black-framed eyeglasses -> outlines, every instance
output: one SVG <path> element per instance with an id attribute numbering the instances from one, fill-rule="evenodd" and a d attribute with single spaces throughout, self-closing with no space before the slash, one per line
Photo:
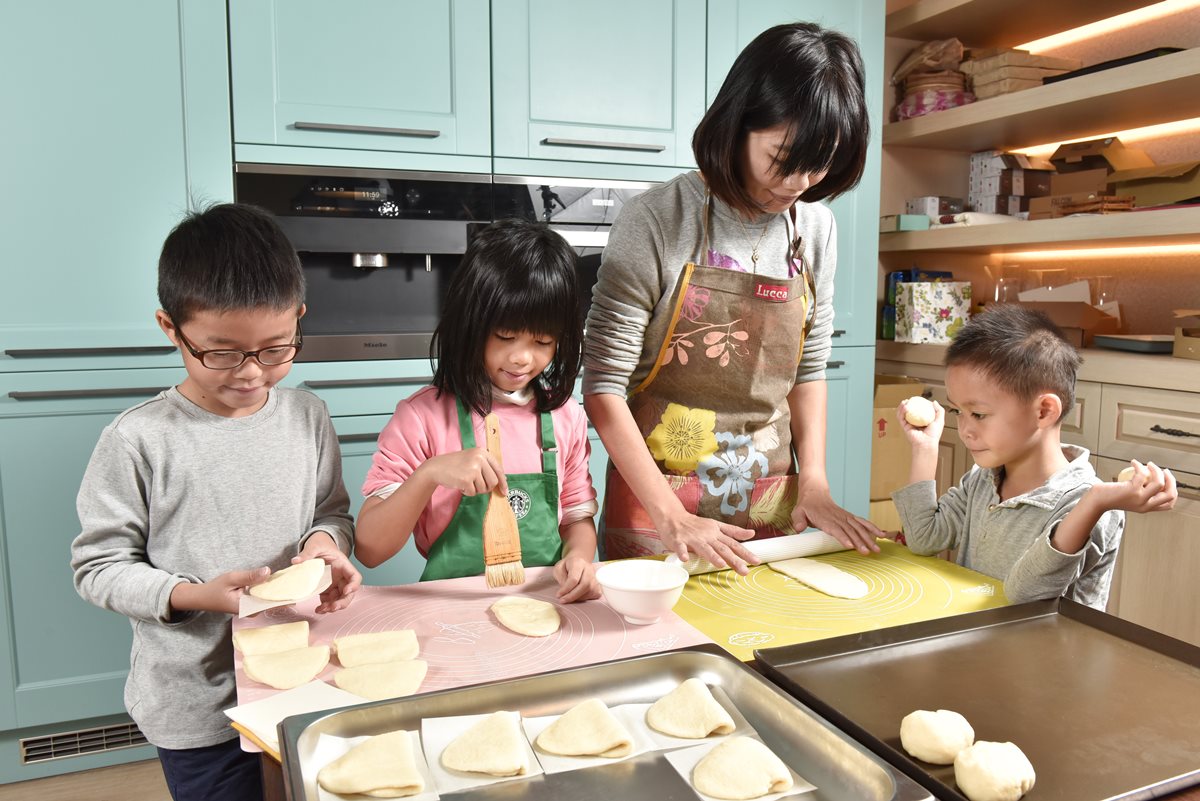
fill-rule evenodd
<path id="1" fill-rule="evenodd" d="M 198 350 L 189 342 L 179 326 L 175 328 L 180 340 L 190 353 L 207 368 L 217 370 L 226 370 L 238 368 L 249 358 L 253 357 L 263 366 L 276 366 L 292 362 L 302 348 L 303 339 L 300 325 L 298 321 L 294 343 L 274 346 L 253 351 L 245 351 L 234 349 L 226 349 Z"/>

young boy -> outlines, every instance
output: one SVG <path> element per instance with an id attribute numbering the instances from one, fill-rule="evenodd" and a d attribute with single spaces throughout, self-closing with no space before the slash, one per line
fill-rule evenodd
<path id="1" fill-rule="evenodd" d="M 302 343 L 299 319 L 304 313 L 304 277 L 296 254 L 272 217 L 257 208 L 227 203 L 187 217 L 166 237 L 159 263 L 157 323 L 182 354 L 187 376 L 182 383 L 124 412 L 103 431 L 84 477 L 76 505 L 83 530 L 71 547 L 76 589 L 85 600 L 129 617 L 133 628 L 131 663 L 125 691 L 126 708 L 158 753 L 173 799 L 261 799 L 259 755 L 244 753 L 222 710 L 236 704 L 230 615 L 236 614 L 243 588 L 260 582 L 272 571 L 318 556 L 331 566 L 335 582 L 321 597 L 317 612 L 331 612 L 347 606 L 362 579 L 348 559 L 354 535 L 337 442 L 325 404 L 308 392 L 274 387 L 286 376 Z"/>
<path id="2" fill-rule="evenodd" d="M 946 411 L 935 402 L 935 420 L 921 429 L 906 422 L 904 401 L 897 414 L 913 448 L 909 484 L 893 494 L 908 547 L 917 554 L 931 554 L 955 547 L 959 564 L 1003 580 L 1005 595 L 1014 603 L 1061 596 L 1103 610 L 1106 604 L 1126 511 L 1143 512 L 1171 509 L 1178 495 L 1173 475 L 1155 465 L 1132 462 L 1136 474 L 1125 482 L 1103 483 L 1097 478 L 1086 449 L 1060 442 L 1061 419 L 1072 408 L 1079 355 L 1044 314 L 1003 303 L 970 320 L 949 347 L 945 358 L 947 395 L 959 420 L 959 434 L 976 464 L 943 498 L 937 499 L 934 481 L 938 447 Z"/>

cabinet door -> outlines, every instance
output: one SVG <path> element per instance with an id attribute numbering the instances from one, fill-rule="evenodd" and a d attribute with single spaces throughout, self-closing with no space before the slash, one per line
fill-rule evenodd
<path id="1" fill-rule="evenodd" d="M 352 4 L 314 0 L 234 0 L 230 1 L 230 31 L 235 141 L 239 144 L 278 145 L 313 148 L 488 156 L 490 152 L 489 0 L 356 0 Z"/>
<path id="2" fill-rule="evenodd" d="M 495 93 L 494 153 L 498 157 L 673 166 L 693 166 L 689 139 L 704 109 L 705 6 L 703 0 L 665 0 L 648 4 L 639 0 L 608 0 L 602 3 L 567 3 L 550 0 L 500 0 L 493 7 L 493 69 Z"/>
<path id="3" fill-rule="evenodd" d="M 834 348 L 827 367 L 828 408 L 827 417 L 827 473 L 833 500 L 849 511 L 866 519 L 869 513 L 872 397 L 874 348 Z"/>
<path id="4" fill-rule="evenodd" d="M 0 616 L 1 648 L 11 645 L 12 653 L 0 661 L 0 724 L 23 727 L 116 714 L 123 711 L 123 687 L 129 663 L 131 628 L 126 618 L 88 604 L 76 594 L 71 579 L 69 546 L 81 529 L 74 504 L 82 476 L 101 431 L 119 412 L 183 379 L 183 368 L 13 374 L 0 377 L 0 556 L 4 563 L 4 614 Z"/>
<path id="5" fill-rule="evenodd" d="M 193 204 L 232 199 L 225 13 L 223 0 L 148 3 L 131 0 L 97 3 L 80 0 L 73 2 L 4 4 L 3 25 L 10 33 L 0 51 L 0 102 L 7 121 L 0 129 L 5 191 L 0 192 L 0 218 L 5 219 L 3 281 L 0 297 L 0 371 L 35 369 L 9 355 L 10 350 L 162 345 L 162 336 L 155 324 L 157 261 L 163 238 Z"/>
<path id="6" fill-rule="evenodd" d="M 740 50 L 767 27 L 802 20 L 838 30 L 854 39 L 861 49 L 866 71 L 867 104 L 871 114 L 871 136 L 864 173 L 859 188 L 830 202 L 837 224 L 837 270 L 834 300 L 835 346 L 869 346 L 875 341 L 879 200 L 883 78 L 884 6 L 871 0 L 848 0 L 835 4 L 822 0 L 708 0 L 707 100 L 712 101 Z"/>

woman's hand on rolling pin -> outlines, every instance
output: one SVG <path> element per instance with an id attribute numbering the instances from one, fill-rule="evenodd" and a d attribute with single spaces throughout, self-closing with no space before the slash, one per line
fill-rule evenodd
<path id="1" fill-rule="evenodd" d="M 758 565 L 761 560 L 743 546 L 740 541 L 750 539 L 755 535 L 752 530 L 694 515 L 684 511 L 670 517 L 657 526 L 664 545 L 678 556 L 681 561 L 687 562 L 695 555 L 718 567 L 730 567 L 743 576 L 748 573 L 748 565 Z"/>
<path id="2" fill-rule="evenodd" d="M 801 484 L 798 495 L 798 501 L 792 515 L 792 521 L 796 531 L 801 532 L 810 527 L 816 528 L 832 536 L 842 544 L 863 554 L 880 551 L 879 547 L 875 540 L 884 534 L 869 521 L 856 516 L 839 507 L 833 500 L 827 486 L 806 486 Z"/>

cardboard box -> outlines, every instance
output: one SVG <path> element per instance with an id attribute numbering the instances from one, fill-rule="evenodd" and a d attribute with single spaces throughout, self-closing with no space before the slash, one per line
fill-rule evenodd
<path id="1" fill-rule="evenodd" d="M 1028 211 L 1031 198 L 1013 195 L 1005 195 L 993 195 L 973 197 L 971 204 L 972 210 L 983 213 L 1012 215 L 1024 211 Z"/>
<path id="2" fill-rule="evenodd" d="M 973 91 L 977 100 L 982 100 L 1002 95 L 1025 90 L 1042 86 L 1042 79 L 1027 79 L 1010 78 L 983 84 L 976 84 Z"/>
<path id="3" fill-rule="evenodd" d="M 1142 150 L 1125 147 L 1116 136 L 1060 145 L 1049 159 L 1059 173 L 1065 173 L 1104 168 L 1110 171 L 1133 169 L 1154 166 L 1153 160 Z"/>
<path id="4" fill-rule="evenodd" d="M 1007 169 L 1036 169 L 1053 170 L 1053 166 L 1045 159 L 1033 158 L 1021 153 L 1005 153 L 1001 151 L 990 150 L 972 153 L 969 158 L 969 176 L 971 180 L 999 174 Z"/>
<path id="5" fill-rule="evenodd" d="M 1030 220 L 1058 218 L 1064 215 L 1063 207 L 1095 200 L 1105 193 L 1092 191 L 1033 198 L 1029 198 L 1028 211 Z"/>
<path id="6" fill-rule="evenodd" d="M 1200 196 L 1200 160 L 1113 172 L 1108 178 L 1116 194 L 1134 196 L 1137 208 L 1175 204 Z"/>
<path id="7" fill-rule="evenodd" d="M 931 218 L 936 218 L 943 215 L 960 213 L 964 210 L 963 199 L 958 197 L 938 196 L 924 196 L 906 200 L 906 214 L 913 215 L 926 215 Z"/>
<path id="8" fill-rule="evenodd" d="M 1174 343 L 1172 353 L 1174 357 L 1196 360 L 1200 360 L 1200 310 L 1185 310 L 1175 310 L 1176 325 L 1174 333 Z"/>
<path id="9" fill-rule="evenodd" d="M 890 494 L 906 485 L 910 468 L 911 448 L 896 416 L 896 410 L 900 402 L 915 395 L 924 395 L 929 391 L 923 382 L 909 377 L 877 374 L 875 378 L 875 391 L 872 420 L 872 447 L 870 485 L 870 500 L 890 500 Z"/>
<path id="10" fill-rule="evenodd" d="M 1035 80 L 1040 84 L 1043 78 L 1064 74 L 1069 71 L 1061 68 L 1052 68 L 1033 66 L 1020 66 L 1008 65 L 984 72 L 976 72 L 973 76 L 973 82 L 976 87 L 981 85 L 1007 79 Z"/>
<path id="11" fill-rule="evenodd" d="M 1036 55 L 1024 50 L 1014 49 L 984 58 L 967 60 L 960 63 L 959 70 L 969 75 L 984 73 L 1007 66 L 1032 67 L 1069 71 L 1079 69 L 1083 63 L 1076 59 Z"/>
<path id="12" fill-rule="evenodd" d="M 1111 193 L 1113 187 L 1110 177 L 1110 169 L 1100 168 L 1050 175 L 1050 195 L 1070 195 L 1082 193 L 1093 193 L 1102 194 Z"/>
<path id="13" fill-rule="evenodd" d="M 930 226 L 930 218 L 923 214 L 902 214 L 880 216 L 879 227 L 879 233 L 912 230 L 927 230 Z"/>
<path id="14" fill-rule="evenodd" d="M 1029 197 L 1039 197 L 1051 194 L 1051 180 L 1054 175 L 1053 170 L 1007 169 L 996 175 L 984 176 L 975 181 L 970 182 L 970 195 L 1009 195 Z"/>
<path id="15" fill-rule="evenodd" d="M 870 501 L 868 519 L 883 531 L 900 531 L 902 527 L 898 511 L 893 501 L 889 500 Z"/>
<path id="16" fill-rule="evenodd" d="M 972 288 L 969 282 L 944 281 L 940 282 L 900 283 L 896 288 L 896 341 L 912 343 L 947 343 L 955 336 L 969 318 L 972 298 Z"/>
<path id="17" fill-rule="evenodd" d="M 1116 333 L 1120 332 L 1120 320 L 1087 303 L 1079 302 L 1037 302 L 1021 301 L 1021 306 L 1043 312 L 1061 329 L 1065 337 L 1077 348 L 1089 347 L 1095 334 Z"/>

